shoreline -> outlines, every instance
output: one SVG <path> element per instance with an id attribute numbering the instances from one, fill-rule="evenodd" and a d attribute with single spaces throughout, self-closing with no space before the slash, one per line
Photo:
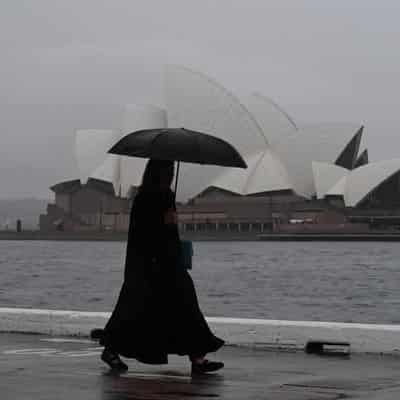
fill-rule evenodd
<path id="1" fill-rule="evenodd" d="M 299 233 L 297 234 L 276 234 L 260 235 L 258 238 L 259 241 L 313 241 L 336 242 L 341 242 L 345 241 L 350 242 L 400 242 L 400 233 L 379 233 L 347 234 L 340 234 L 336 233 L 332 234 L 322 233 L 321 234 L 315 233 Z"/>
<path id="2" fill-rule="evenodd" d="M 123 242 L 127 241 L 128 233 L 103 232 L 67 233 L 55 232 L 47 233 L 36 231 L 25 232 L 0 232 L 0 240 L 7 241 L 21 240 L 22 241 L 87 241 L 116 241 Z M 253 233 L 233 234 L 192 234 L 183 234 L 180 235 L 182 239 L 196 241 L 259 241 L 258 235 Z"/>
<path id="3" fill-rule="evenodd" d="M 278 241 L 368 241 L 391 242 L 396 242 L 400 241 L 400 233 L 391 233 L 379 232 L 346 234 L 344 233 L 300 233 L 292 234 L 272 233 L 264 234 L 251 232 L 233 233 L 227 233 L 223 232 L 215 233 L 211 232 L 195 233 L 187 233 L 181 233 L 181 239 L 196 241 Z M 127 238 L 127 233 L 105 232 L 54 232 L 26 231 L 18 232 L 0 231 L 0 241 L 13 241 L 17 240 L 26 241 L 112 241 L 126 242 Z"/>

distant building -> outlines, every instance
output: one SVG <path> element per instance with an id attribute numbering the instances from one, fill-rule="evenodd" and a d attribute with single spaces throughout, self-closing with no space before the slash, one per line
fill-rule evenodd
<path id="1" fill-rule="evenodd" d="M 344 207 L 358 207 L 375 189 L 400 170 L 400 158 L 370 163 L 368 149 L 360 150 L 365 129 L 361 124 L 337 123 L 312 123 L 299 124 L 280 107 L 269 98 L 259 94 L 255 94 L 239 98 L 210 77 L 187 68 L 174 65 L 166 68 L 165 91 L 166 109 L 150 106 L 127 105 L 119 126 L 114 129 L 86 129 L 76 131 L 76 154 L 81 180 L 85 181 L 89 177 L 111 182 L 122 197 L 126 198 L 130 185 L 139 186 L 146 160 L 134 157 L 120 157 L 108 154 L 110 147 L 123 136 L 135 130 L 172 127 L 188 127 L 211 134 L 232 144 L 247 163 L 248 169 L 190 166 L 186 166 L 181 177 L 179 197 L 186 200 L 195 197 L 200 193 L 210 187 L 239 195 L 243 197 L 289 192 L 306 199 L 327 199 L 339 206 L 342 200 Z"/>
<path id="2" fill-rule="evenodd" d="M 285 233 L 314 232 L 365 232 L 370 228 L 396 226 L 400 225 L 400 174 L 394 174 L 392 177 L 382 182 L 372 191 L 368 193 L 356 207 L 345 207 L 342 197 L 333 196 L 322 199 L 306 199 L 289 190 L 263 193 L 245 196 L 214 187 L 209 187 L 185 204 L 177 204 L 179 226 L 182 233 L 199 233 L 203 232 L 214 233 L 253 233 L 276 232 Z M 112 183 L 90 178 L 86 184 L 82 185 L 78 179 L 55 184 L 51 189 L 55 194 L 55 202 L 48 205 L 46 214 L 40 216 L 40 231 L 90 232 L 127 232 L 129 227 L 129 213 L 135 191 L 131 191 L 130 199 L 116 196 Z"/>
<path id="3" fill-rule="evenodd" d="M 40 231 L 66 231 L 70 232 L 91 231 L 111 231 L 122 232 L 128 230 L 129 218 L 130 200 L 116 196 L 113 186 L 110 182 L 102 181 L 97 179 L 89 178 L 86 184 L 81 184 L 80 180 L 65 181 L 55 185 L 50 188 L 55 194 L 55 203 L 48 205 L 46 214 L 40 216 Z"/>
<path id="4" fill-rule="evenodd" d="M 166 70 L 165 109 L 152 106 L 126 105 L 124 114 L 119 126 L 114 129 L 86 129 L 76 131 L 76 155 L 81 179 L 59 183 L 51 188 L 55 194 L 55 203 L 48 206 L 47 214 L 40 217 L 41 230 L 81 231 L 86 230 L 125 232 L 128 228 L 131 184 L 136 188 L 140 183 L 146 160 L 135 157 L 121 157 L 107 153 L 111 146 L 124 135 L 137 130 L 169 127 L 188 127 L 211 134 L 232 144 L 246 161 L 247 169 L 213 167 L 186 166 L 181 176 L 178 197 L 188 202 L 178 205 L 179 227 L 184 231 L 215 230 L 240 231 L 276 231 L 305 229 L 310 230 L 341 228 L 354 229 L 355 225 L 347 226 L 349 220 L 376 227 L 376 216 L 383 215 L 400 216 L 400 158 L 370 163 L 367 148 L 360 152 L 364 127 L 359 124 L 338 123 L 298 124 L 279 106 L 265 96 L 258 94 L 239 99 L 211 78 L 195 71 L 180 66 L 168 66 Z M 397 217 L 381 221 L 397 221 Z"/>

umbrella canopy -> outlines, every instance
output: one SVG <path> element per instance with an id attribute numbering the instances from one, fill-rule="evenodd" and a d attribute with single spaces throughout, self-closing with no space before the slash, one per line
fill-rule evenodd
<path id="1" fill-rule="evenodd" d="M 215 165 L 231 167 L 247 168 L 246 163 L 238 152 L 232 145 L 225 141 L 214 136 L 207 134 L 182 128 L 160 128 L 158 129 L 149 129 L 136 131 L 125 136 L 114 145 L 109 151 L 109 153 L 127 156 L 147 158 L 168 160 L 211 165 Z"/>

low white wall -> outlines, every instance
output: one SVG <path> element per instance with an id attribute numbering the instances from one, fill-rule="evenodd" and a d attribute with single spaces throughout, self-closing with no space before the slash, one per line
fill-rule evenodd
<path id="1" fill-rule="evenodd" d="M 303 348 L 309 340 L 342 341 L 350 343 L 352 352 L 393 353 L 400 353 L 400 325 L 385 325 L 323 322 L 291 321 L 251 319 L 225 318 L 208 317 L 207 319 L 214 333 L 224 339 L 229 344 L 281 348 Z M 70 336 L 88 336 L 92 328 L 103 328 L 110 314 L 105 312 L 85 312 L 71 311 L 0 308 L 0 332 L 15 332 Z"/>

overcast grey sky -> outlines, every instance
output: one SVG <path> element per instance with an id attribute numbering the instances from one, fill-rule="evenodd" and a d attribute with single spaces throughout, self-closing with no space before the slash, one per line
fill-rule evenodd
<path id="1" fill-rule="evenodd" d="M 160 1 L 112 0 L 3 0 L 0 5 L 0 144 L 0 198 L 35 196 L 43 198 L 52 197 L 47 187 L 63 179 L 78 177 L 72 147 L 74 130 L 80 128 L 111 128 L 117 126 L 124 102 L 163 105 L 162 65 L 169 63 L 181 64 L 212 76 L 238 96 L 256 90 L 270 97 L 284 108 L 298 122 L 354 122 L 366 125 L 363 142 L 369 148 L 372 161 L 400 156 L 398 129 L 400 122 L 400 51 L 400 2 L 395 0 L 176 0 Z"/>

